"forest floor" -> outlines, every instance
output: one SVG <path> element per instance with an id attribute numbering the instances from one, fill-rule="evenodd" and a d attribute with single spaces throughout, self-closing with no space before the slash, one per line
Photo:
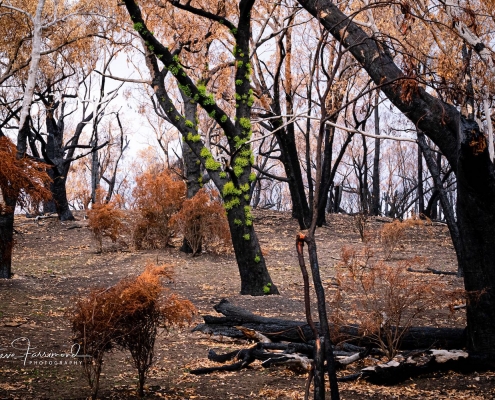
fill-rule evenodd
<path id="1" fill-rule="evenodd" d="M 207 358 L 208 349 L 214 349 L 220 353 L 248 347 L 248 343 L 227 339 L 219 340 L 190 330 L 196 324 L 202 322 L 201 315 L 216 314 L 212 307 L 224 298 L 259 315 L 304 321 L 303 287 L 295 249 L 295 236 L 299 229 L 290 214 L 270 211 L 255 211 L 255 225 L 272 279 L 281 291 L 279 296 L 239 296 L 240 284 L 234 255 L 205 254 L 194 258 L 178 251 L 178 246 L 163 250 L 131 251 L 106 242 L 103 253 L 98 253 L 81 213 L 76 214 L 79 221 L 62 223 L 54 219 L 43 220 L 40 224 L 20 216 L 16 220 L 16 245 L 14 250 L 13 279 L 0 281 L 0 399 L 84 399 L 90 394 L 81 366 L 74 365 L 36 365 L 31 358 L 3 359 L 1 355 L 14 352 L 17 356 L 26 354 L 25 343 L 15 350 L 16 339 L 23 337 L 29 340 L 32 352 L 70 352 L 72 331 L 64 312 L 76 297 L 88 293 L 91 288 L 111 286 L 121 278 L 140 274 L 148 262 L 172 264 L 175 268 L 175 280 L 167 285 L 170 290 L 193 302 L 199 313 L 191 327 L 162 333 L 156 344 L 156 362 L 147 381 L 147 398 L 186 399 L 303 399 L 306 376 L 281 367 L 263 369 L 258 361 L 242 371 L 196 376 L 187 373 L 190 369 L 213 365 Z M 379 386 L 361 381 L 340 384 L 342 399 L 495 399 L 495 373 L 487 372 L 464 375 L 452 371 L 421 376 L 394 386 Z M 424 257 L 426 266 L 445 271 L 456 271 L 455 256 L 447 229 L 443 224 L 411 228 L 390 262 L 392 264 L 418 256 Z M 330 215 L 326 226 L 317 232 L 317 243 L 323 281 L 329 291 L 343 245 L 362 250 L 363 246 L 351 216 Z M 128 355 L 115 350 L 104 361 L 99 397 L 111 399 L 134 398 L 137 378 Z M 452 312 L 446 307 L 420 320 L 420 325 L 448 327 L 465 327 L 465 314 L 462 309 Z M 368 232 L 375 260 L 383 259 L 383 252 L 378 238 L 385 221 L 373 219 L 369 225 Z M 452 288 L 462 288 L 462 280 L 450 275 L 421 274 L 425 280 L 439 279 Z M 350 371 L 342 371 L 338 374 L 347 375 Z"/>

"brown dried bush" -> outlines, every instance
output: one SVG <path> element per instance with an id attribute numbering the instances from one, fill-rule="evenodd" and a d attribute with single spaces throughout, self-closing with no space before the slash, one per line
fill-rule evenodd
<path id="1" fill-rule="evenodd" d="M 393 222 L 385 224 L 382 228 L 380 238 L 383 249 L 385 259 L 388 260 L 392 257 L 393 253 L 397 250 L 402 241 L 406 238 L 407 229 L 413 227 L 421 227 L 427 225 L 427 221 L 420 219 L 413 215 L 413 217 L 409 219 L 403 221 L 395 220 Z"/>
<path id="2" fill-rule="evenodd" d="M 392 222 L 384 225 L 381 231 L 380 238 L 383 249 L 385 259 L 389 260 L 396 249 L 405 236 L 406 225 L 400 221 L 395 220 Z"/>
<path id="3" fill-rule="evenodd" d="M 351 248 L 343 248 L 337 274 L 338 286 L 335 290 L 332 301 L 333 309 L 332 321 L 335 325 L 335 334 L 341 326 L 357 323 L 363 336 L 367 336 L 383 350 L 388 358 L 392 359 L 396 354 L 403 336 L 407 333 L 408 329 L 431 309 L 441 306 L 444 300 L 448 301 L 449 293 L 444 283 L 437 277 L 432 277 L 426 281 L 424 277 L 409 273 L 406 269 L 415 264 L 422 264 L 424 260 L 417 258 L 401 262 L 396 266 L 387 265 L 382 262 L 374 263 L 370 262 L 371 254 L 369 248 L 365 249 L 361 255 Z"/>
<path id="4" fill-rule="evenodd" d="M 356 214 L 353 219 L 356 227 L 357 228 L 362 242 L 365 242 L 368 238 L 368 228 L 369 216 L 367 212 L 361 212 L 357 214 Z"/>
<path id="5" fill-rule="evenodd" d="M 178 212 L 186 196 L 186 187 L 185 183 L 177 178 L 168 170 L 159 171 L 151 170 L 136 178 L 136 186 L 133 192 L 134 200 L 134 207 L 137 212 L 137 217 L 133 234 L 133 242 L 137 249 L 148 248 L 157 248 L 166 247 L 173 233 L 171 223 L 171 219 L 174 214 Z"/>
<path id="6" fill-rule="evenodd" d="M 116 242 L 124 226 L 122 221 L 124 217 L 123 211 L 118 208 L 118 200 L 114 200 L 107 203 L 104 200 L 104 195 L 103 191 L 99 189 L 97 192 L 97 202 L 93 204 L 91 209 L 87 211 L 88 221 L 88 225 L 98 246 L 98 251 L 102 252 L 102 242 L 104 237 L 108 237 L 114 243 Z"/>
<path id="7" fill-rule="evenodd" d="M 27 157 L 18 159 L 16 147 L 11 140 L 4 136 L 0 136 L 0 199 L 3 197 L 13 198 L 17 200 L 17 205 L 24 207 L 31 203 L 35 204 L 51 198 L 51 194 L 49 187 L 51 180 L 46 171 L 50 166 Z M 0 200 L 0 213 L 7 212 L 14 212 L 9 208 Z"/>
<path id="8" fill-rule="evenodd" d="M 74 307 L 67 313 L 72 325 L 72 329 L 75 334 L 74 341 L 80 345 L 80 353 L 82 353 L 82 363 L 91 391 L 91 398 L 96 399 L 98 390 L 104 354 L 112 350 L 113 346 L 114 328 L 113 328 L 117 315 L 111 311 L 116 308 L 115 304 L 108 306 L 110 297 L 107 289 L 93 289 L 86 297 L 76 299 Z"/>
<path id="9" fill-rule="evenodd" d="M 92 358 L 84 358 L 83 366 L 91 389 L 93 400 L 97 395 L 103 359 L 104 354 L 116 347 L 130 352 L 135 366 L 138 372 L 138 391 L 140 396 L 144 396 L 144 385 L 148 371 L 154 360 L 154 346 L 159 327 L 167 328 L 173 325 L 182 325 L 191 321 L 196 309 L 189 301 L 180 299 L 176 296 L 165 292 L 161 280 L 162 276 L 171 279 L 172 275 L 171 266 L 155 266 L 150 264 L 140 276 L 133 278 L 125 278 L 112 287 L 105 289 L 94 289 L 87 296 L 77 299 L 74 306 L 69 312 L 69 317 L 75 337 L 75 341 L 80 344 L 82 353 Z"/>
<path id="10" fill-rule="evenodd" d="M 225 247 L 231 246 L 231 240 L 230 231 L 224 208 L 220 200 L 218 192 L 214 191 L 210 194 L 203 187 L 193 198 L 184 201 L 182 208 L 173 218 L 173 224 L 178 233 L 182 234 L 185 239 L 191 248 L 193 256 L 197 254 L 203 247 L 219 245 Z"/>

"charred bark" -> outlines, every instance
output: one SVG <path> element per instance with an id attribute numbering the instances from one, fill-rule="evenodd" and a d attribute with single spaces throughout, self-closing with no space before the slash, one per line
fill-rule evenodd
<path id="1" fill-rule="evenodd" d="M 381 143 L 380 138 L 376 137 L 374 142 L 373 174 L 372 179 L 372 184 L 371 215 L 377 216 L 380 215 L 380 159 L 380 151 Z M 378 104 L 379 96 L 377 92 L 374 111 L 375 133 L 376 136 L 380 135 L 379 103 Z"/>
<path id="2" fill-rule="evenodd" d="M 202 185 L 201 164 L 199 159 L 187 143 L 183 140 L 182 145 L 183 168 L 184 168 L 183 174 L 186 180 L 187 192 L 186 197 L 190 199 L 201 189 Z M 197 103 L 194 101 L 182 91 L 181 91 L 184 107 L 184 113 L 186 120 L 195 121 L 197 117 Z M 194 252 L 184 237 L 180 251 L 189 254 Z M 198 253 L 201 254 L 201 245 L 198 250 Z M 187 136 L 187 132 L 180 132 L 184 135 Z"/>
<path id="3" fill-rule="evenodd" d="M 252 224 L 249 214 L 249 207 L 247 202 L 237 207 L 232 208 L 227 214 L 234 250 L 241 278 L 241 294 L 252 295 L 257 296 L 271 294 L 279 294 L 278 290 L 271 278 L 266 267 L 265 261 L 261 254 L 261 250 L 256 233 Z M 240 225 L 239 221 L 246 221 Z"/>
<path id="4" fill-rule="evenodd" d="M 46 122 L 48 135 L 45 147 L 42 151 L 45 161 L 52 166 L 49 172 L 50 176 L 53 180 L 50 187 L 55 208 L 60 220 L 64 221 L 75 219 L 69 207 L 66 191 L 66 177 L 64 165 L 64 145 L 63 141 L 64 129 L 64 105 L 62 105 L 61 115 L 57 123 L 54 117 L 54 113 L 59 104 L 58 102 L 54 102 L 52 96 L 49 96 L 45 103 L 47 110 Z"/>
<path id="5" fill-rule="evenodd" d="M 364 379 L 374 384 L 383 385 L 390 385 L 397 384 L 406 380 L 425 374 L 444 371 L 457 371 L 465 374 L 477 371 L 477 372 L 495 369 L 495 364 L 492 358 L 485 356 L 479 356 L 462 351 L 456 350 L 449 351 L 445 350 L 432 350 L 428 351 L 416 351 L 411 354 L 404 354 L 404 362 L 391 361 L 387 363 L 365 368 L 358 373 L 339 378 L 342 382 L 360 379 Z"/>
<path id="6" fill-rule="evenodd" d="M 15 199 L 3 197 L 3 203 L 0 203 L 0 279 L 10 279 L 12 274 L 11 272 L 14 224 L 14 211 L 16 203 Z M 2 193 L 0 189 L 0 200 L 2 200 Z"/>
<path id="7" fill-rule="evenodd" d="M 330 126 L 326 126 L 323 143 L 324 144 L 323 159 L 322 171 L 318 203 L 317 226 L 320 227 L 326 224 L 326 217 L 325 212 L 328 201 L 329 190 L 333 183 L 334 176 L 332 173 L 332 151 L 335 128 Z"/>
<path id="8" fill-rule="evenodd" d="M 213 308 L 225 316 L 219 317 L 206 315 L 202 317 L 205 323 L 197 325 L 193 330 L 209 334 L 225 336 L 235 338 L 246 338 L 243 332 L 235 328 L 235 326 L 242 326 L 256 331 L 264 335 L 273 341 L 287 341 L 295 343 L 306 343 L 315 339 L 313 331 L 307 322 L 264 317 L 252 313 L 235 305 L 224 299 Z M 400 349 L 412 349 L 437 347 L 450 348 L 462 348 L 465 344 L 465 329 L 456 328 L 411 327 L 407 332 L 400 345 Z M 340 339 L 355 344 L 363 346 L 373 345 L 372 338 L 362 335 L 357 325 L 350 325 L 339 328 Z M 319 322 L 315 322 L 316 327 L 321 334 Z"/>
<path id="9" fill-rule="evenodd" d="M 418 144 L 417 155 L 417 177 L 418 187 L 417 191 L 418 203 L 418 209 L 417 213 L 422 219 L 424 214 L 425 209 L 424 200 L 424 196 L 423 173 L 423 157 L 421 148 Z"/>
<path id="10" fill-rule="evenodd" d="M 457 170 L 457 186 L 458 190 L 457 207 L 457 214 L 461 243 L 461 258 L 458 263 L 464 273 L 465 288 L 470 296 L 467 306 L 468 343 L 470 348 L 477 352 L 485 354 L 495 354 L 495 247 L 494 243 L 495 233 L 495 173 L 493 163 L 490 161 L 485 139 L 475 122 L 467 120 L 461 117 L 460 148 L 459 166 Z M 483 150 L 480 154 L 478 144 Z"/>

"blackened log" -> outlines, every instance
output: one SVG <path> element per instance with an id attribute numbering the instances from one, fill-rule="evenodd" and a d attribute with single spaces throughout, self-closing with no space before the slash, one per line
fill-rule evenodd
<path id="1" fill-rule="evenodd" d="M 236 306 L 224 299 L 214 307 L 217 312 L 222 313 L 225 317 L 203 316 L 205 323 L 197 325 L 193 330 L 209 334 L 245 339 L 244 334 L 233 326 L 242 326 L 259 332 L 274 341 L 286 341 L 298 343 L 304 343 L 314 340 L 314 336 L 308 324 L 302 321 L 295 321 L 265 317 L 254 314 L 249 311 Z M 451 348 L 463 348 L 465 344 L 464 328 L 457 328 L 412 327 L 408 331 L 401 342 L 400 349 Z M 361 335 L 356 324 L 339 328 L 342 339 L 354 344 L 366 347 L 373 344 L 372 338 Z M 319 330 L 319 323 L 315 324 Z"/>
<path id="2" fill-rule="evenodd" d="M 406 269 L 409 272 L 420 273 L 424 273 L 440 275 L 450 275 L 457 276 L 458 274 L 457 272 L 447 271 L 437 270 L 429 267 L 425 269 L 414 269 L 410 267 Z"/>
<path id="3" fill-rule="evenodd" d="M 476 371 L 493 370 L 495 367 L 495 361 L 489 356 L 481 357 L 477 355 L 459 351 L 432 350 L 430 351 L 422 352 L 414 357 L 409 357 L 402 362 L 391 361 L 385 364 L 365 368 L 359 372 L 348 376 L 340 377 L 338 380 L 342 382 L 360 379 L 364 379 L 372 383 L 382 385 L 391 385 L 396 384 L 417 376 L 429 373 L 444 371 L 455 371 L 463 373 L 470 373 Z"/>

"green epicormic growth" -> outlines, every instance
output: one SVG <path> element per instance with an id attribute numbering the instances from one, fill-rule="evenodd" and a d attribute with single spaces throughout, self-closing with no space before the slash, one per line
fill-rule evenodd
<path id="1" fill-rule="evenodd" d="M 248 226 L 252 226 L 253 217 L 251 213 L 251 209 L 250 206 L 246 206 L 244 207 L 245 215 L 245 225 Z"/>
<path id="2" fill-rule="evenodd" d="M 240 189 L 236 188 L 233 182 L 231 180 L 224 185 L 222 192 L 222 194 L 224 198 L 228 196 L 239 196 L 243 193 L 242 192 Z"/>
<path id="3" fill-rule="evenodd" d="M 212 171 L 216 171 L 221 168 L 221 163 L 217 162 L 213 157 L 209 150 L 205 147 L 204 146 L 201 150 L 200 155 L 202 157 L 205 159 L 205 168 L 208 170 Z"/>

